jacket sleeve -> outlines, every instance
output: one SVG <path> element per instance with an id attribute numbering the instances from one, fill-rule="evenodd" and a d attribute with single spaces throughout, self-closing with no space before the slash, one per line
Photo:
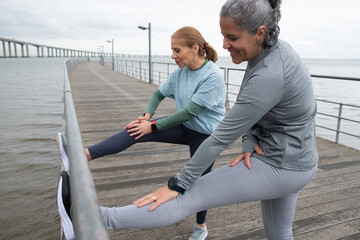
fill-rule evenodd
<path id="1" fill-rule="evenodd" d="M 255 145 L 258 143 L 258 139 L 256 137 L 256 123 L 255 125 L 251 127 L 251 129 L 246 132 L 243 136 L 242 139 L 243 143 L 243 147 L 242 152 L 248 152 L 253 153 L 255 149 Z"/>
<path id="2" fill-rule="evenodd" d="M 190 120 L 195 117 L 205 108 L 197 104 L 192 101 L 190 101 L 186 108 L 171 115 L 167 117 L 163 118 L 160 119 L 156 121 L 156 125 L 158 130 L 161 131 L 167 128 L 181 124 Z"/>
<path id="3" fill-rule="evenodd" d="M 156 90 L 150 98 L 148 102 L 147 106 L 144 113 L 148 113 L 152 116 L 154 115 L 156 110 L 160 103 L 165 97 L 166 96 L 163 96 L 159 90 Z"/>

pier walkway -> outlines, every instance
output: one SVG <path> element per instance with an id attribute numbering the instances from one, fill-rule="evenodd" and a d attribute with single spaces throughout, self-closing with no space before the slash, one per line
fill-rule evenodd
<path id="1" fill-rule="evenodd" d="M 316 176 L 301 193 L 298 200 L 293 229 L 295 239 L 327 240 L 332 239 L 360 239 L 360 151 L 330 142 L 323 139 L 318 139 L 317 146 L 320 157 L 319 168 Z M 103 67 L 97 62 L 85 62 L 74 67 L 69 75 L 73 97 L 83 141 L 85 146 L 91 145 L 123 129 L 125 125 L 142 114 L 149 98 L 157 86 L 129 77 Z M 90 162 L 90 166 L 100 204 L 106 206 L 120 206 L 129 204 L 136 199 L 166 184 L 168 179 L 179 171 L 189 159 L 189 152 L 187 146 L 161 143 L 142 143 L 133 146 L 121 153 L 103 158 Z M 208 239 L 266 239 L 263 227 L 259 202 L 251 202 L 209 210 L 206 224 L 209 231 Z M 192 231 L 195 219 L 194 214 L 177 224 L 165 228 L 148 230 L 138 229 L 113 230 L 109 231 L 110 239 L 135 240 L 145 239 L 149 240 L 156 239 L 188 239 Z M 238 140 L 221 154 L 214 167 L 215 168 L 225 164 L 239 154 L 242 141 Z M 172 100 L 166 99 L 160 105 L 156 113 L 156 117 L 166 116 L 176 111 Z"/>

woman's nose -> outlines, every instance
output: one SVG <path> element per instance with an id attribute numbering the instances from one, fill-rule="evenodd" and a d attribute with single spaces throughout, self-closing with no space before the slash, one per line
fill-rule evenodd
<path id="1" fill-rule="evenodd" d="M 223 47 L 224 49 L 228 49 L 230 46 L 229 42 L 225 37 L 223 40 Z"/>

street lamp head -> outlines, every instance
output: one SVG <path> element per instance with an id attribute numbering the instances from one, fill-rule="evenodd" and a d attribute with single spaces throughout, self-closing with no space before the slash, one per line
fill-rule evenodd
<path id="1" fill-rule="evenodd" d="M 111 43 L 113 41 L 107 40 L 108 43 Z"/>
<path id="2" fill-rule="evenodd" d="M 138 28 L 144 30 L 149 29 L 143 26 L 138 26 Z"/>

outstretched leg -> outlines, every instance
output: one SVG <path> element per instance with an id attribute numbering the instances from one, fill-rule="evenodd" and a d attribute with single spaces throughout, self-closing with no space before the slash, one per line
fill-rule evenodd
<path id="1" fill-rule="evenodd" d="M 259 200 L 274 199 L 282 198 L 303 188 L 309 182 L 316 172 L 316 167 L 308 171 L 292 171 L 276 168 L 255 158 L 251 158 L 252 168 L 250 169 L 246 168 L 244 164 L 240 163 L 234 167 L 224 166 L 213 171 L 198 179 L 185 193 L 170 201 L 161 205 L 155 210 L 151 212 L 148 211 L 150 205 L 142 208 L 133 205 L 117 208 L 101 208 L 106 226 L 111 229 L 128 228 L 150 228 L 166 226 L 173 224 L 194 213 L 206 209 L 239 203 Z"/>
<path id="2" fill-rule="evenodd" d="M 118 153 L 126 149 L 136 143 L 145 142 L 162 142 L 169 143 L 186 144 L 185 137 L 182 124 L 177 126 L 172 127 L 159 132 L 151 133 L 144 136 L 137 140 L 135 140 L 135 136 L 131 136 L 127 131 L 122 131 L 94 145 L 87 148 L 92 160 L 106 155 Z"/>

